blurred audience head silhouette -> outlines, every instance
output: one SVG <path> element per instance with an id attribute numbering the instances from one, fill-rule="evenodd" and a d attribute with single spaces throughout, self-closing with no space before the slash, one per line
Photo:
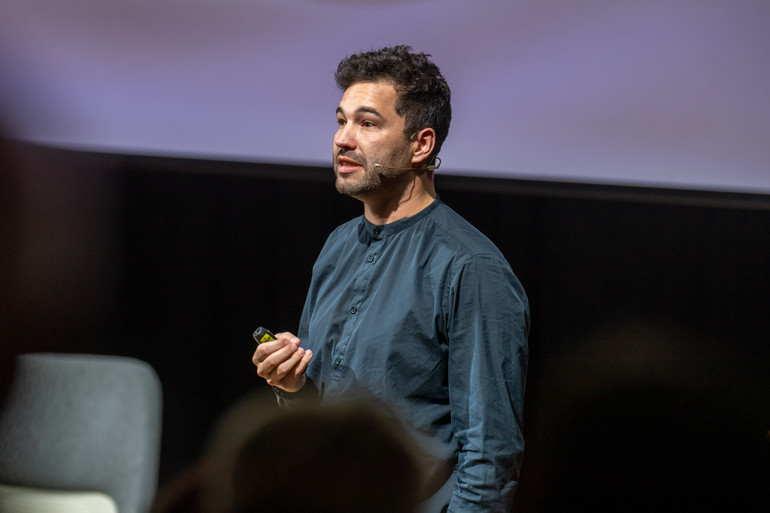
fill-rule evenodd
<path id="1" fill-rule="evenodd" d="M 153 513 L 258 513 L 263 512 L 300 513 L 412 513 L 417 511 L 424 479 L 423 454 L 407 430 L 389 410 L 358 401 L 346 401 L 306 407 L 288 411 L 276 409 L 274 397 L 255 392 L 246 396 L 227 411 L 217 424 L 198 463 L 164 486 L 157 498 Z"/>
<path id="2" fill-rule="evenodd" d="M 416 454 L 405 432 L 394 418 L 363 404 L 350 402 L 294 411 L 278 417 L 269 422 L 246 442 L 236 463 L 234 486 L 235 498 L 231 513 L 256 513 L 263 512 L 302 513 L 311 511 L 317 513 L 408 513 L 416 510 L 422 478 Z"/>

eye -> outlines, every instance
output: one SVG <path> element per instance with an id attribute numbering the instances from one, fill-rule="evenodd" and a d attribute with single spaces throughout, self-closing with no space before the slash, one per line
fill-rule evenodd
<path id="1" fill-rule="evenodd" d="M 341 118 L 337 118 L 337 124 L 339 128 L 343 127 L 346 123 L 346 121 L 345 120 Z"/>
<path id="2" fill-rule="evenodd" d="M 372 128 L 376 127 L 376 123 L 370 120 L 364 120 L 361 124 L 363 127 L 368 128 Z"/>

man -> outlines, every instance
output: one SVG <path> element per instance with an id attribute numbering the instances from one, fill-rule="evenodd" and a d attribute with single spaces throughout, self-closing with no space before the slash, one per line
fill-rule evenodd
<path id="1" fill-rule="evenodd" d="M 362 201 L 365 214 L 338 227 L 330 236 L 316 262 L 298 333 L 278 333 L 276 341 L 258 345 L 253 358 L 258 374 L 276 389 L 281 405 L 365 394 L 394 407 L 417 433 L 424 435 L 436 462 L 426 486 L 425 511 L 474 512 L 507 512 L 517 483 L 524 444 L 522 434 L 522 406 L 527 364 L 528 306 L 526 295 L 501 253 L 487 238 L 439 200 L 434 189 L 433 169 L 451 120 L 450 89 L 437 67 L 424 54 L 413 53 L 409 47 L 399 46 L 350 56 L 340 63 L 335 78 L 343 94 L 337 110 L 338 127 L 333 146 L 337 190 Z"/>

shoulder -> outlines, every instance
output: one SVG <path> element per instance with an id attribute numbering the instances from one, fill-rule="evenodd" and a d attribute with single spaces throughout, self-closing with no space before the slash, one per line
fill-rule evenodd
<path id="1" fill-rule="evenodd" d="M 456 212 L 445 204 L 436 209 L 436 215 L 433 221 L 436 225 L 434 243 L 438 251 L 451 256 L 451 289 L 480 286 L 487 292 L 498 289 L 510 290 L 526 304 L 526 295 L 522 286 L 504 255 L 490 239 Z"/>
<path id="2" fill-rule="evenodd" d="M 481 259 L 486 260 L 498 260 L 507 263 L 505 258 L 494 243 L 484 234 L 445 203 L 440 203 L 432 214 L 430 221 L 433 225 L 434 239 L 436 245 L 454 253 L 458 257 L 464 261 Z"/>

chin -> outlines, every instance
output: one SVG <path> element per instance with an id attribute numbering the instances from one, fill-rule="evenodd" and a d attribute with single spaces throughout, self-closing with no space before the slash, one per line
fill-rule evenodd
<path id="1" fill-rule="evenodd" d="M 342 178 L 338 176 L 335 182 L 335 186 L 338 192 L 342 194 L 350 194 L 350 191 L 356 189 L 355 184 L 346 179 Z"/>

